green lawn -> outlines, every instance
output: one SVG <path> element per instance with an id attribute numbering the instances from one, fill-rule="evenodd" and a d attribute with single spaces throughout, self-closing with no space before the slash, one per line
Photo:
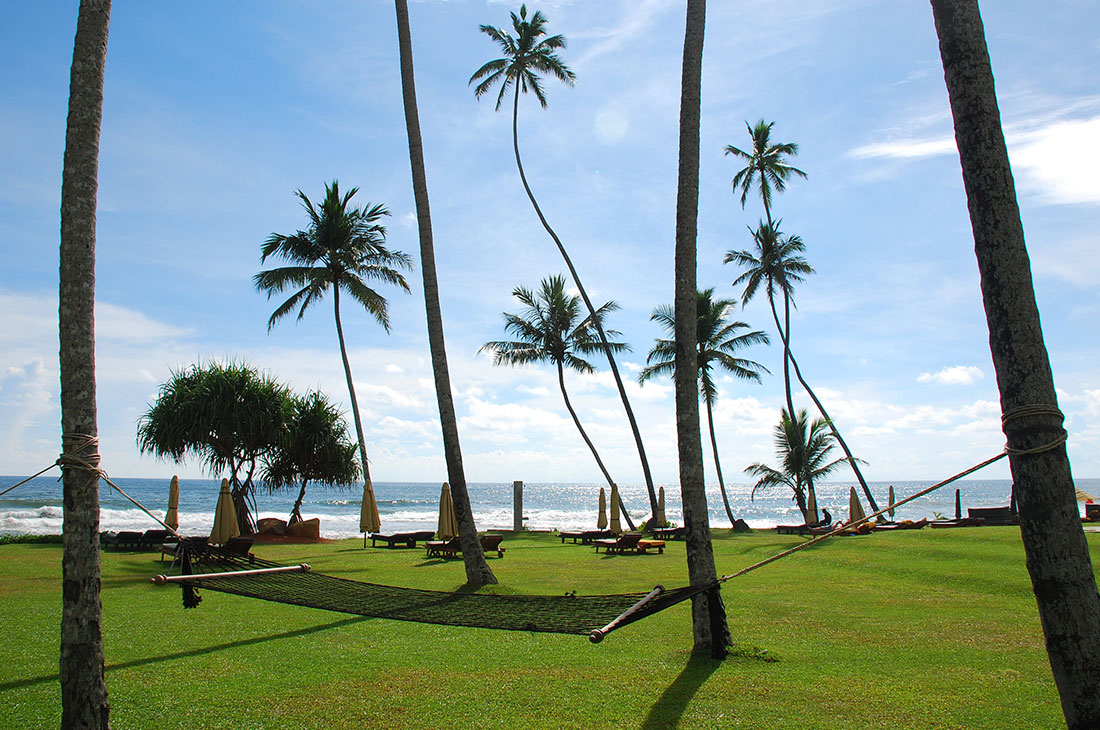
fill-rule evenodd
<path id="1" fill-rule="evenodd" d="M 598 647 L 583 637 L 443 627 L 344 615 L 204 591 L 200 607 L 184 611 L 178 588 L 152 586 L 147 579 L 167 566 L 150 553 L 105 553 L 102 567 L 107 680 L 114 728 L 634 728 L 824 727 L 1037 728 L 1064 726 L 1047 659 L 1017 529 L 985 527 L 836 538 L 724 585 L 723 594 L 737 650 L 722 663 L 692 656 L 689 611 L 686 603 L 610 634 Z M 51 728 L 59 726 L 60 545 L 0 544 L 0 727 Z M 604 556 L 546 535 L 507 537 L 507 556 L 490 560 L 503 592 L 540 594 L 632 592 L 687 582 L 683 543 L 670 543 L 664 555 Z M 322 573 L 393 585 L 454 591 L 465 581 L 461 561 L 425 560 L 424 550 L 363 549 L 359 540 L 316 545 L 259 545 L 258 556 L 281 562 L 307 562 Z M 801 538 L 762 533 L 715 537 L 718 571 L 727 574 L 799 542 Z M 1094 555 L 1100 548 L 1100 535 L 1088 534 Z"/>

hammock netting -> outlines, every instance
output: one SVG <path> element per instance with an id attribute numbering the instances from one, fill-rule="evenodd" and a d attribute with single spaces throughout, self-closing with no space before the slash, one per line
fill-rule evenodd
<path id="1" fill-rule="evenodd" d="M 273 562 L 248 558 L 211 546 L 183 540 L 177 562 L 183 566 L 183 573 L 197 576 L 183 584 L 185 607 L 193 607 L 199 600 L 192 587 L 282 603 L 370 617 L 454 626 L 523 631 L 588 635 L 615 622 L 617 628 L 667 608 L 708 590 L 717 590 L 715 585 L 691 586 L 668 590 L 653 591 L 656 595 L 630 611 L 651 593 L 637 593 L 610 595 L 507 595 L 447 592 L 391 586 L 345 579 L 312 572 L 281 572 L 216 578 L 216 574 L 286 566 Z"/>

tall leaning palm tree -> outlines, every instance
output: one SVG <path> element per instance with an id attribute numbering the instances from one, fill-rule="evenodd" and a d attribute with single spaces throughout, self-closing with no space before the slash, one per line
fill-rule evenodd
<path id="1" fill-rule="evenodd" d="M 594 373 L 596 368 L 581 356 L 603 350 L 603 346 L 595 332 L 595 321 L 620 308 L 611 300 L 598 309 L 595 316 L 581 317 L 581 303 L 578 297 L 567 294 L 565 277 L 558 275 L 543 279 L 537 292 L 521 287 L 514 288 L 513 295 L 525 307 L 521 315 L 504 313 L 505 331 L 516 339 L 487 342 L 478 351 L 492 353 L 494 365 L 508 364 L 512 366 L 548 362 L 555 366 L 560 390 L 566 407 L 582 438 L 590 450 L 599 468 L 610 486 L 615 484 L 595 446 L 585 430 L 569 398 L 564 379 L 564 371 L 566 367 L 581 373 Z M 629 345 L 611 340 L 609 344 L 616 352 L 629 351 Z M 622 512 L 630 528 L 635 528 L 624 506 Z M 604 333 L 611 338 L 619 336 L 618 331 L 610 330 Z"/>
<path id="2" fill-rule="evenodd" d="M 422 140 L 416 98 L 411 35 L 407 0 L 395 0 L 398 32 L 402 90 L 419 235 L 422 271 L 429 344 L 442 433 L 445 460 L 454 503 L 468 585 L 475 586 L 498 583 L 484 556 L 473 518 L 465 477 L 446 353 L 438 283 L 434 255 L 434 246 Z"/>
<path id="3" fill-rule="evenodd" d="M 973 232 L 992 357 L 996 371 L 1012 475 L 1020 508 L 1021 532 L 1051 666 L 1069 729 L 1100 727 L 1100 600 L 1087 544 L 1078 517 L 1074 483 L 1065 445 L 1066 434 L 1043 338 L 1021 218 L 1003 132 L 982 20 L 977 0 L 931 0 Z"/>
<path id="4" fill-rule="evenodd" d="M 772 192 L 784 192 L 788 180 L 793 174 L 806 179 L 806 173 L 788 164 L 786 158 L 797 155 L 798 147 L 795 143 L 772 143 L 770 135 L 775 122 L 767 123 L 761 118 L 754 127 L 745 122 L 753 143 L 750 151 L 744 151 L 732 145 L 726 145 L 725 154 L 732 155 L 745 161 L 746 166 L 736 173 L 732 182 L 734 193 L 740 188 L 740 201 L 744 209 L 750 191 L 755 183 L 759 190 L 765 210 L 767 223 L 772 225 L 771 208 Z"/>
<path id="5" fill-rule="evenodd" d="M 696 351 L 697 241 L 702 62 L 706 7 L 705 0 L 687 0 L 680 103 L 674 269 L 675 338 L 677 343 L 675 362 L 675 396 L 680 485 L 686 531 L 685 538 L 689 581 L 694 586 L 713 585 L 692 600 L 693 645 L 697 651 L 709 651 L 713 658 L 724 658 L 731 639 L 719 588 L 710 535 L 709 514 L 706 499 L 699 418 Z"/>
<path id="6" fill-rule="evenodd" d="M 96 220 L 99 145 L 102 115 L 104 78 L 111 5 L 110 0 L 80 0 L 72 63 L 61 194 L 59 290 L 59 354 L 64 510 L 62 567 L 64 584 L 60 644 L 60 678 L 63 727 L 109 728 L 109 704 L 105 682 L 100 589 L 98 464 L 94 316 Z"/>
<path id="7" fill-rule="evenodd" d="M 496 85 L 500 85 L 495 108 L 499 111 L 509 89 L 513 89 L 513 146 L 520 178 L 526 193 L 541 223 L 556 245 L 588 311 L 593 320 L 628 419 L 637 448 L 650 501 L 651 513 L 656 515 L 657 497 L 640 432 L 613 354 L 614 350 L 602 328 L 594 306 L 566 249 L 541 210 L 527 180 L 522 164 L 518 142 L 518 106 L 520 93 L 533 92 L 543 108 L 547 108 L 547 100 L 539 74 L 550 74 L 568 85 L 574 85 L 575 75 L 558 56 L 556 51 L 566 48 L 567 42 L 563 35 L 546 36 L 546 18 L 537 10 L 528 22 L 525 5 L 521 5 L 519 15 L 511 13 L 514 36 L 495 26 L 481 25 L 480 29 L 500 46 L 503 56 L 486 63 L 473 74 L 469 83 L 479 82 L 475 88 L 475 97 L 480 98 Z"/>
<path id="8" fill-rule="evenodd" d="M 735 522 L 724 485 L 714 425 L 713 408 L 718 393 L 713 371 L 717 368 L 725 371 L 740 379 L 761 382 L 761 372 L 768 372 L 764 366 L 754 361 L 734 356 L 736 352 L 754 344 L 769 344 L 768 336 L 760 330 L 745 332 L 749 325 L 741 321 L 730 321 L 727 316 L 737 302 L 729 299 L 714 299 L 714 289 L 710 288 L 697 293 L 697 353 L 699 376 L 699 393 L 706 407 L 708 426 L 715 466 L 724 507 L 731 524 Z M 639 383 L 643 383 L 658 375 L 675 375 L 675 313 L 672 307 L 664 305 L 654 311 L 650 319 L 659 323 L 670 339 L 658 339 L 647 357 L 647 365 L 638 376 Z"/>
<path id="9" fill-rule="evenodd" d="M 367 285 L 366 281 L 377 281 L 410 291 L 405 278 L 397 269 L 411 269 L 411 258 L 403 252 L 389 250 L 385 244 L 386 229 L 379 221 L 390 214 L 381 203 L 360 208 L 351 207 L 350 203 L 358 188 L 341 195 L 337 180 L 330 185 L 326 185 L 324 200 L 316 207 L 300 189 L 297 193 L 309 218 L 308 228 L 289 235 L 273 233 L 261 247 L 261 264 L 274 255 L 280 257 L 294 265 L 262 271 L 252 278 L 256 288 L 271 297 L 290 289 L 295 291 L 272 314 L 268 322 L 268 331 L 281 319 L 297 310 L 298 320 L 331 289 L 333 297 L 334 318 L 359 446 L 364 479 L 371 482 L 363 429 L 341 321 L 340 296 L 342 291 L 363 307 L 388 333 L 389 327 L 387 299 Z"/>

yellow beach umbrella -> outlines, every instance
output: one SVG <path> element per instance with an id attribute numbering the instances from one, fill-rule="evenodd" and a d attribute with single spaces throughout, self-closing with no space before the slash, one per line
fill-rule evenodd
<path id="1" fill-rule="evenodd" d="M 457 520 L 448 482 L 443 484 L 441 489 L 440 508 L 437 530 L 437 537 L 441 540 L 448 540 L 453 537 L 457 536 L 458 532 Z"/>
<path id="2" fill-rule="evenodd" d="M 598 507 L 599 505 L 599 511 L 597 523 L 597 529 L 602 530 L 606 529 L 608 524 L 606 494 L 605 490 L 602 486 L 600 489 Z"/>
<path id="3" fill-rule="evenodd" d="M 172 530 L 177 530 L 179 526 L 178 512 L 179 498 L 179 483 L 178 476 L 174 475 L 171 480 L 169 493 L 168 508 L 164 520 L 164 524 Z"/>
<path id="4" fill-rule="evenodd" d="M 223 478 L 215 512 L 213 528 L 209 539 L 209 543 L 221 545 L 227 543 L 229 538 L 239 536 L 239 530 L 235 508 L 227 479 Z"/>
<path id="5" fill-rule="evenodd" d="M 620 499 L 617 486 L 613 482 L 611 486 L 610 503 L 610 529 L 612 533 L 617 535 L 622 532 L 620 514 Z"/>
<path id="6" fill-rule="evenodd" d="M 887 512 L 888 516 L 892 519 L 895 515 L 895 495 L 894 486 L 890 484 L 888 492 L 888 508 Z"/>
<path id="7" fill-rule="evenodd" d="M 662 484 L 659 488 L 657 507 L 657 513 L 655 516 L 655 527 L 659 527 L 663 526 L 667 523 L 665 511 L 665 489 Z"/>
<path id="8" fill-rule="evenodd" d="M 365 482 L 361 506 L 360 525 L 360 530 L 364 535 L 364 548 L 366 545 L 366 537 L 367 533 L 377 533 L 380 529 L 380 519 L 371 481 L 368 478 Z"/>
<path id="9" fill-rule="evenodd" d="M 854 487 L 850 488 L 849 510 L 850 514 L 849 519 L 850 524 L 854 523 L 865 518 L 865 514 Z"/>
<path id="10" fill-rule="evenodd" d="M 1084 490 L 1076 489 L 1076 501 L 1083 502 L 1092 502 L 1096 500 L 1095 497 L 1083 491 Z"/>
<path id="11" fill-rule="evenodd" d="M 818 509 L 816 497 L 816 492 L 811 484 L 808 489 L 807 508 L 807 524 L 815 524 L 819 522 Z"/>

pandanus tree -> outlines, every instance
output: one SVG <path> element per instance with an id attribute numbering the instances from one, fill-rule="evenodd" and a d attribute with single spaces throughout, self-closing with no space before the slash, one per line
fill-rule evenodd
<path id="1" fill-rule="evenodd" d="M 434 245 L 422 141 L 416 97 L 411 34 L 407 0 L 395 0 L 398 33 L 402 91 L 418 226 L 428 335 L 446 465 L 454 503 L 468 584 L 474 587 L 498 582 L 485 559 L 474 522 L 466 483 L 445 347 L 444 334 L 434 253 Z"/>
<path id="2" fill-rule="evenodd" d="M 697 292 L 697 356 L 699 376 L 699 394 L 705 404 L 713 457 L 724 507 L 731 524 L 735 522 L 724 484 L 714 423 L 713 410 L 718 394 L 714 370 L 722 370 L 739 379 L 761 382 L 761 373 L 768 372 L 764 366 L 754 361 L 736 356 L 736 352 L 756 344 L 769 344 L 768 336 L 760 330 L 751 331 L 745 322 L 728 320 L 728 313 L 737 305 L 733 299 L 714 299 L 714 288 Z M 674 375 L 676 347 L 675 338 L 675 313 L 673 307 L 664 304 L 653 312 L 651 319 L 660 325 L 670 338 L 659 338 L 647 357 L 647 365 L 638 376 L 639 383 L 643 383 L 659 375 Z"/>
<path id="3" fill-rule="evenodd" d="M 570 400 L 565 384 L 564 373 L 566 368 L 585 374 L 595 372 L 595 367 L 582 356 L 601 351 L 604 346 L 595 332 L 595 320 L 601 320 L 609 313 L 620 308 L 611 300 L 598 309 L 595 316 L 582 316 L 580 298 L 567 294 L 565 277 L 557 275 L 543 279 L 537 292 L 523 287 L 514 288 L 513 295 L 525 307 L 521 314 L 504 313 L 505 332 L 516 339 L 487 342 L 478 351 L 492 353 L 494 365 L 521 365 L 550 362 L 555 366 L 560 391 L 567 410 L 608 484 L 613 485 L 613 480 L 590 437 L 585 430 Z M 620 333 L 614 330 L 604 330 L 608 345 L 618 352 L 628 351 L 630 346 L 614 340 Z M 635 527 L 620 499 L 622 513 L 631 529 Z"/>
<path id="4" fill-rule="evenodd" d="M 287 521 L 291 524 L 302 521 L 301 508 L 309 484 L 341 488 L 351 488 L 361 472 L 357 459 L 357 444 L 350 439 L 345 421 L 337 408 L 321 392 L 313 391 L 302 397 L 291 397 L 292 409 L 286 427 L 286 437 L 263 455 L 260 481 L 268 491 L 298 487 L 298 494 Z"/>
<path id="5" fill-rule="evenodd" d="M 650 501 L 651 514 L 657 514 L 657 497 L 640 432 L 614 357 L 615 350 L 603 329 L 595 308 L 564 245 L 545 217 L 528 183 L 522 163 L 518 141 L 518 106 L 521 93 L 533 93 L 544 109 L 548 105 L 540 74 L 549 74 L 570 86 L 575 83 L 575 75 L 555 53 L 566 47 L 567 41 L 563 35 L 547 36 L 547 19 L 537 10 L 528 21 L 526 5 L 521 5 L 519 14 L 511 13 L 514 36 L 495 26 L 481 25 L 479 29 L 499 45 L 503 56 L 483 64 L 470 78 L 471 85 L 476 82 L 475 95 L 478 99 L 500 84 L 495 108 L 499 111 L 509 90 L 513 91 L 513 107 L 512 124 L 514 153 L 522 185 L 541 223 L 557 247 L 592 319 L 626 413 L 638 451 Z"/>
<path id="6" fill-rule="evenodd" d="M 61 724 L 67 728 L 108 728 L 110 709 L 105 682 L 99 547 L 99 489 L 94 326 L 96 224 L 99 143 L 102 118 L 105 67 L 111 6 L 110 0 L 80 0 L 71 69 L 61 188 L 59 259 L 59 352 L 62 471 L 64 506 L 62 569 L 63 581 L 60 650 Z"/>
<path id="7" fill-rule="evenodd" d="M 137 436 L 140 451 L 179 463 L 189 456 L 197 457 L 212 477 L 228 472 L 240 531 L 243 535 L 255 532 L 255 502 L 254 481 L 260 458 L 272 449 L 285 443 L 293 408 L 290 392 L 270 376 L 243 363 L 215 363 L 196 365 L 174 373 L 160 388 L 156 402 L 139 418 Z"/>
<path id="8" fill-rule="evenodd" d="M 1011 471 L 1019 504 L 1020 530 L 1051 666 L 1067 725 L 1072 730 L 1100 727 L 1100 600 L 1088 546 L 1079 520 L 1072 472 L 1066 449 L 1066 437 L 1037 307 L 1022 222 L 998 107 L 994 78 L 977 0 L 931 0 L 972 227 L 991 352 L 997 376 Z"/>
<path id="9" fill-rule="evenodd" d="M 269 316 L 268 327 L 269 332 L 279 320 L 297 311 L 297 320 L 301 320 L 309 308 L 320 302 L 331 289 L 336 329 L 358 442 L 364 479 L 369 483 L 371 479 L 362 422 L 342 326 L 340 304 L 341 293 L 345 293 L 366 310 L 386 332 L 390 329 L 387 300 L 366 282 L 370 281 L 395 286 L 409 293 L 409 285 L 398 269 L 411 270 L 411 259 L 407 254 L 386 248 L 386 228 L 379 222 L 390 213 L 380 204 L 352 207 L 350 202 L 359 189 L 355 187 L 341 196 L 337 180 L 326 186 L 324 200 L 316 207 L 301 189 L 296 192 L 309 219 L 308 227 L 293 234 L 272 233 L 261 247 L 261 264 L 273 257 L 282 258 L 292 265 L 262 271 L 253 277 L 253 284 L 270 298 L 289 290 L 294 292 Z"/>
<path id="10" fill-rule="evenodd" d="M 719 587 L 710 534 L 709 513 L 706 500 L 698 403 L 696 330 L 697 254 L 702 61 L 706 6 L 705 0 L 687 0 L 681 83 L 675 235 L 674 276 L 675 338 L 677 344 L 675 356 L 675 391 L 677 443 L 681 496 L 686 530 L 685 539 L 689 580 L 692 586 L 712 586 L 692 599 L 692 621 L 693 643 L 696 651 L 707 651 L 715 658 L 725 657 L 731 639 Z"/>
<path id="11" fill-rule="evenodd" d="M 774 430 L 776 454 L 781 465 L 777 468 L 761 463 L 755 463 L 746 468 L 745 473 L 758 478 L 750 494 L 754 498 L 759 490 L 787 486 L 791 491 L 805 522 L 810 520 L 807 507 L 807 494 L 814 480 L 825 477 L 846 462 L 844 457 L 831 461 L 829 457 L 834 446 L 832 434 L 825 419 L 815 419 L 809 423 L 806 409 L 800 409 L 793 421 L 786 410 L 782 410 L 780 423 Z"/>

